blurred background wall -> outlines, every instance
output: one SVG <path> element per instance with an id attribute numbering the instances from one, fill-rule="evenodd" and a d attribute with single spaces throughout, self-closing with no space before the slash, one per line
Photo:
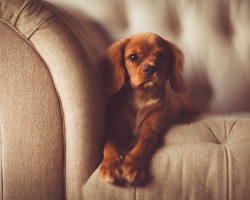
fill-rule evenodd
<path id="1" fill-rule="evenodd" d="M 190 95 L 200 108 L 202 110 L 206 110 L 220 112 L 229 112 L 246 110 L 250 110 L 250 0 L 212 0 L 206 1 L 194 0 L 108 0 L 48 0 L 51 2 L 63 4 L 68 7 L 72 7 L 89 16 L 104 26 L 114 40 L 139 32 L 155 32 L 163 37 L 176 43 L 183 51 L 185 55 L 185 79 L 190 89 Z"/>

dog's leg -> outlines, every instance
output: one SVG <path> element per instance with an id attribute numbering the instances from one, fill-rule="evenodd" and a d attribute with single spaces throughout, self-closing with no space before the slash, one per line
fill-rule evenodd
<path id="1" fill-rule="evenodd" d="M 112 183 L 112 184 L 120 181 L 121 177 L 121 173 L 120 166 L 123 160 L 122 155 L 121 157 L 120 151 L 117 146 L 117 140 L 116 142 L 113 138 L 109 138 L 106 142 L 104 148 L 103 154 L 104 158 L 100 166 L 99 171 L 99 176 L 100 176 L 107 182 Z"/>
<path id="2" fill-rule="evenodd" d="M 143 181 L 145 176 L 145 165 L 157 141 L 158 135 L 162 126 L 162 119 L 163 119 L 162 115 L 162 111 L 158 110 L 160 111 L 155 111 L 148 116 L 147 117 L 142 124 L 140 128 L 140 132 L 139 137 L 137 143 L 131 151 L 129 152 L 121 166 L 122 174 L 122 178 L 126 180 L 127 184 L 132 185 L 136 185 Z"/>
<path id="3" fill-rule="evenodd" d="M 100 166 L 99 171 L 99 175 L 107 182 L 114 184 L 121 184 L 121 180 L 122 180 L 121 176 L 122 172 L 120 168 L 121 165 L 124 160 L 124 159 L 126 152 L 125 144 L 128 142 L 130 135 L 129 136 L 130 130 L 130 123 L 129 116 L 130 116 L 127 110 L 120 109 L 116 108 L 117 109 L 109 109 L 112 110 L 107 117 L 107 138 L 106 142 L 104 146 L 103 154 L 104 158 Z"/>

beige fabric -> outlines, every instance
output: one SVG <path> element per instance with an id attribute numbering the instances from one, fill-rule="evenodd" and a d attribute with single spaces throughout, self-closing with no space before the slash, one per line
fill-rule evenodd
<path id="1" fill-rule="evenodd" d="M 250 173 L 249 169 L 250 161 L 250 130 L 249 126 L 250 122 L 250 114 L 233 114 L 231 115 L 210 115 L 201 117 L 200 119 L 190 124 L 176 125 L 172 126 L 164 136 L 161 147 L 158 147 L 151 160 L 149 171 L 151 175 L 151 180 L 143 187 L 131 188 L 123 188 L 109 185 L 101 180 L 96 171 L 89 180 L 83 187 L 83 193 L 84 199 L 115 199 L 123 200 L 127 199 L 146 200 L 151 200 L 155 199 L 160 200 L 177 200 L 186 199 L 195 200 L 199 199 L 206 200 L 240 199 L 244 200 L 249 199 L 250 193 Z"/>
<path id="2" fill-rule="evenodd" d="M 48 27 L 54 27 L 58 20 L 51 20 L 48 24 L 44 25 L 42 29 L 35 34 L 31 39 L 43 58 L 49 58 L 45 61 L 50 65 L 55 67 L 50 69 L 59 93 L 61 97 L 65 123 L 66 161 L 66 183 L 67 197 L 70 199 L 79 199 L 79 191 L 82 185 L 87 179 L 89 175 L 95 168 L 100 160 L 102 144 L 102 137 L 100 133 L 103 129 L 103 110 L 100 92 L 97 87 L 97 77 L 94 76 L 93 69 L 89 68 L 89 65 L 83 52 L 79 46 L 77 47 L 74 42 L 71 46 L 73 41 L 68 34 L 61 35 L 58 41 L 58 35 L 53 34 L 57 31 L 55 28 L 48 29 Z"/>
<path id="3" fill-rule="evenodd" d="M 49 72 L 46 66 L 39 56 L 28 43 L 6 24 L 0 21 L 0 42 L 1 46 L 0 51 L 0 89 L 1 93 L 0 97 L 1 155 L 1 199 L 62 199 L 64 195 L 63 174 L 63 164 L 64 160 L 63 153 L 63 131 L 62 118 L 59 100 L 52 80 Z"/>
<path id="4" fill-rule="evenodd" d="M 1 42 L 0 50 L 1 102 L 1 155 L 2 159 L 1 172 L 1 193 L 0 198 L 7 199 L 81 199 L 81 189 L 83 184 L 96 168 L 101 158 L 101 152 L 103 139 L 104 119 L 103 104 L 96 74 L 97 57 L 103 50 L 107 44 L 106 35 L 101 32 L 90 34 L 98 29 L 97 25 L 87 18 L 81 27 L 74 28 L 75 22 L 67 14 L 67 20 L 63 18 L 63 14 L 58 12 L 51 6 L 36 0 L 0 0 Z M 98 48 L 98 53 L 94 50 Z"/>

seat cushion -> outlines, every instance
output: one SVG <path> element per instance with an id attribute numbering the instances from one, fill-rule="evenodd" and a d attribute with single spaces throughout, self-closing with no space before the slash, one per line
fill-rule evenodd
<path id="1" fill-rule="evenodd" d="M 139 199 L 143 200 L 148 199 L 179 199 L 215 199 L 247 199 L 250 195 L 250 172 L 248 168 L 250 164 L 250 113 L 240 113 L 242 114 L 220 115 L 204 115 L 194 122 L 175 125 L 172 125 L 164 135 L 161 146 L 159 146 L 150 161 L 149 168 L 150 177 L 148 182 L 145 186 L 124 188 L 107 184 L 99 178 L 97 170 L 83 187 L 83 199 Z"/>

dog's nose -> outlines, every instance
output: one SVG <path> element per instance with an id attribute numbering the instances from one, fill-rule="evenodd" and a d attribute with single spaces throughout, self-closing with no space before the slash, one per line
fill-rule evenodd
<path id="1" fill-rule="evenodd" d="M 143 69 L 143 71 L 146 75 L 151 76 L 156 72 L 156 68 L 153 66 L 145 66 Z"/>

